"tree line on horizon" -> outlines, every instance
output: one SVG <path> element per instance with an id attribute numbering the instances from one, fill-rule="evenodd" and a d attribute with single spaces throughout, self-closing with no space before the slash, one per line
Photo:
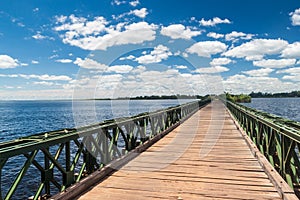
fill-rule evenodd
<path id="1" fill-rule="evenodd" d="M 227 100 L 231 100 L 235 102 L 251 102 L 251 98 L 273 98 L 294 97 L 300 97 L 300 90 L 298 91 L 287 92 L 277 93 L 270 93 L 256 92 L 252 92 L 249 94 L 235 94 L 225 93 L 226 95 Z M 207 95 L 203 96 L 199 95 L 182 95 L 179 94 L 175 95 L 154 95 L 146 96 L 126 97 L 120 97 L 115 99 L 118 100 L 146 100 L 165 99 L 203 99 L 207 98 L 212 95 Z M 101 99 L 93 99 L 96 100 L 114 100 L 109 98 L 108 98 L 105 98 Z"/>
<path id="2" fill-rule="evenodd" d="M 292 97 L 300 97 L 300 91 L 291 91 L 293 92 L 289 92 L 273 93 L 268 93 L 256 92 L 252 92 L 248 95 L 251 96 L 253 98 L 275 98 Z"/>
<path id="3" fill-rule="evenodd" d="M 203 99 L 208 97 L 209 95 L 204 96 L 196 95 L 182 95 L 179 94 L 175 95 L 158 95 L 144 96 L 128 97 L 121 97 L 116 99 L 124 100 L 128 99 L 135 100 L 143 100 L 160 99 Z"/>
<path id="4" fill-rule="evenodd" d="M 102 98 L 90 99 L 93 100 L 149 100 L 166 99 L 206 99 L 210 97 L 210 95 L 200 96 L 202 95 L 182 95 L 179 94 L 175 95 L 155 95 L 145 96 L 127 97 L 120 97 L 112 99 L 110 98 Z"/>
<path id="5" fill-rule="evenodd" d="M 228 93 L 226 93 L 226 99 L 233 102 L 238 103 L 250 103 L 251 101 L 251 96 L 244 94 L 240 94 L 236 95 Z"/>

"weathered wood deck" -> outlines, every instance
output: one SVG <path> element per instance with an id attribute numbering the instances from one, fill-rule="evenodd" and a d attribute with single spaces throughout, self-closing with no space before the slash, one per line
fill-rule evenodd
<path id="1" fill-rule="evenodd" d="M 221 102 L 216 102 L 209 105 L 199 111 L 186 121 L 140 155 L 79 198 L 81 200 L 104 199 L 273 199 L 282 199 L 274 186 L 269 179 L 259 162 L 251 152 L 245 140 Z"/>

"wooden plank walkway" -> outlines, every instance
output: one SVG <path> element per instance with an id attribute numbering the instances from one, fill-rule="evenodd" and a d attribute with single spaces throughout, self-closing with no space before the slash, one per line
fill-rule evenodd
<path id="1" fill-rule="evenodd" d="M 97 185 L 78 199 L 82 200 L 115 199 L 216 199 L 281 199 L 273 184 L 270 181 L 262 168 L 249 149 L 245 141 L 221 102 L 216 101 L 203 108 L 186 121 L 129 163 Z"/>

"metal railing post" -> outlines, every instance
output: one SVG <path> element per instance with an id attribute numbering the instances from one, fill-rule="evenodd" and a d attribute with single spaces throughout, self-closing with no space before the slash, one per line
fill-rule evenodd
<path id="1" fill-rule="evenodd" d="M 299 188 L 300 186 L 299 182 L 300 176 L 300 154 L 299 150 L 300 142 L 300 123 L 291 121 L 287 123 L 287 120 L 279 117 L 273 116 L 269 114 L 265 113 L 237 104 L 230 102 L 225 102 L 229 110 L 240 124 L 245 131 L 258 148 L 266 157 L 269 161 L 290 186 L 292 188 Z"/>

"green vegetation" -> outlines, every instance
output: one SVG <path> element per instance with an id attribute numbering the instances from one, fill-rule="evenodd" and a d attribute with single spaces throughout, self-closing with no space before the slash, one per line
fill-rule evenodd
<path id="1" fill-rule="evenodd" d="M 227 93 L 226 94 L 226 99 L 233 102 L 240 103 L 250 103 L 251 101 L 251 96 L 243 94 L 235 95 Z"/>
<path id="2" fill-rule="evenodd" d="M 205 99 L 209 98 L 210 95 L 203 96 L 197 95 L 182 95 L 176 94 L 178 95 L 163 95 L 161 96 L 157 95 L 145 96 L 127 97 L 121 97 L 114 99 L 107 98 L 99 99 L 88 99 L 91 100 L 149 100 L 166 99 Z"/>
<path id="3" fill-rule="evenodd" d="M 162 99 L 201 99 L 205 98 L 199 95 L 182 95 L 176 94 L 178 95 L 165 95 L 159 96 L 159 95 L 143 96 L 132 97 L 118 98 L 119 99 L 123 99 L 140 100 L 145 100 Z"/>
<path id="4" fill-rule="evenodd" d="M 296 97 L 300 97 L 300 91 L 294 91 L 290 92 L 274 93 L 267 93 L 257 92 L 253 92 L 248 95 L 243 94 L 235 95 L 227 93 L 226 94 L 226 99 L 233 102 L 242 103 L 247 103 L 251 102 L 251 98 L 279 98 Z"/>
<path id="5" fill-rule="evenodd" d="M 266 93 L 258 92 L 257 93 L 253 92 L 249 95 L 253 98 L 277 98 L 294 97 L 300 97 L 300 91 L 291 91 L 293 92 L 277 93 L 273 93 L 275 94 L 270 93 Z"/>

